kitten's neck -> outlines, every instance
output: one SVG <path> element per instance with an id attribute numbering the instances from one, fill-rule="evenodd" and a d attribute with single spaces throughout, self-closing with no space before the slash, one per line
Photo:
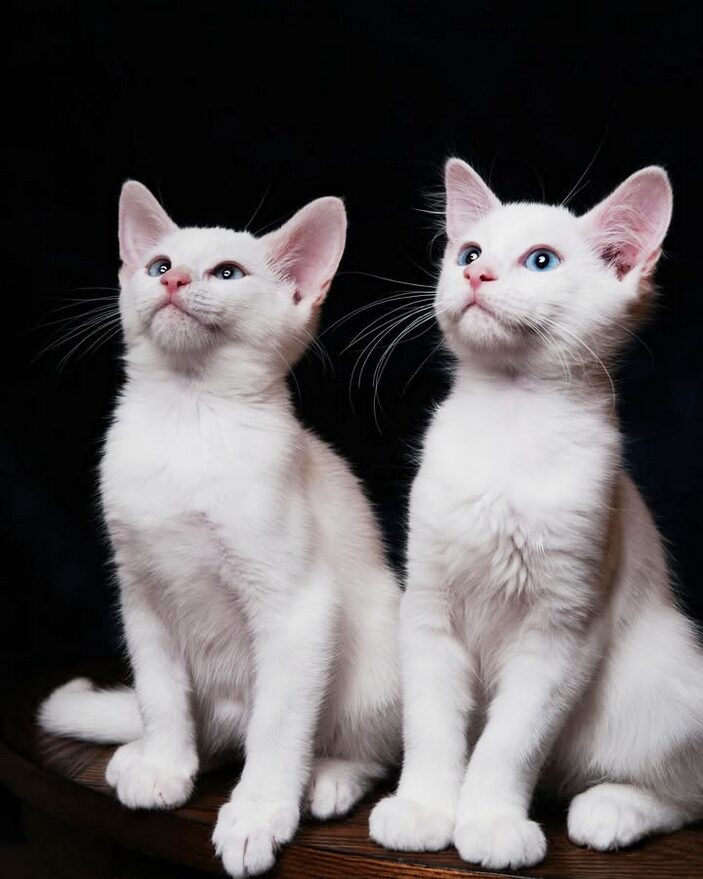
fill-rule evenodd
<path id="1" fill-rule="evenodd" d="M 528 393 L 541 393 L 582 401 L 594 409 L 601 409 L 610 416 L 615 411 L 615 395 L 612 380 L 605 363 L 582 364 L 570 364 L 568 368 L 563 364 L 544 363 L 510 362 L 489 358 L 464 356 L 458 362 L 455 374 L 455 387 L 459 390 L 469 390 L 479 384 L 503 389 L 510 388 Z"/>
<path id="2" fill-rule="evenodd" d="M 287 373 L 282 364 L 272 363 L 270 353 L 245 350 L 232 346 L 222 346 L 206 353 L 189 356 L 183 354 L 171 355 L 147 343 L 138 343 L 130 347 L 125 356 L 127 385 L 152 386 L 175 386 L 185 392 L 257 406 L 274 407 L 293 411 L 286 379 Z"/>

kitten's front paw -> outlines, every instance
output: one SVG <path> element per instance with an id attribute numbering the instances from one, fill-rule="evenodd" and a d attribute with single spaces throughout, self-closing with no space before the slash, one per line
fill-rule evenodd
<path id="1" fill-rule="evenodd" d="M 454 820 L 451 815 L 426 805 L 394 795 L 381 800 L 370 813 L 369 826 L 370 836 L 379 844 L 392 850 L 415 851 L 437 851 L 445 848 L 451 843 Z"/>
<path id="2" fill-rule="evenodd" d="M 226 871 L 233 877 L 243 877 L 263 873 L 274 865 L 277 847 L 291 840 L 299 824 L 299 811 L 297 803 L 273 803 L 238 794 L 236 789 L 230 801 L 220 809 L 212 839 L 217 853 L 221 858 Z"/>
<path id="3" fill-rule="evenodd" d="M 543 832 L 537 823 L 518 816 L 503 815 L 490 817 L 476 817 L 460 822 L 454 831 L 454 842 L 461 858 L 466 861 L 494 869 L 516 869 L 537 864 L 546 856 L 546 842 Z"/>
<path id="4" fill-rule="evenodd" d="M 197 757 L 193 755 L 177 758 L 156 743 L 145 743 L 142 739 L 118 747 L 106 769 L 106 780 L 116 791 L 117 797 L 125 806 L 135 809 L 164 809 L 177 807 L 185 803 L 192 793 L 194 777 L 197 771 Z"/>

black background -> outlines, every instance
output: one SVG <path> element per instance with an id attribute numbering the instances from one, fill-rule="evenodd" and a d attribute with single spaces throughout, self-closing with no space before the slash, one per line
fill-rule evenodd
<path id="1" fill-rule="evenodd" d="M 56 340 L 57 306 L 83 298 L 82 315 L 117 282 L 116 206 L 121 181 L 132 176 L 152 187 L 179 224 L 245 226 L 260 204 L 252 230 L 276 224 L 312 198 L 330 193 L 345 197 L 351 224 L 346 254 L 326 307 L 325 328 L 356 308 L 417 284 L 430 284 L 442 248 L 427 197 L 439 188 L 443 160 L 458 153 L 486 174 L 502 198 L 559 201 L 582 179 L 571 205 L 581 211 L 645 163 L 663 163 L 671 173 L 676 196 L 674 220 L 659 275 L 662 291 L 658 314 L 629 352 L 619 378 L 628 461 L 669 543 L 684 605 L 703 619 L 703 557 L 700 546 L 703 436 L 700 187 L 700 28 L 693 4 L 648 15 L 615 4 L 505 5 L 491 3 L 258 2 L 245 4 L 21 4 L 10 14 L 14 32 L 5 56 L 4 212 L 1 364 L 0 501 L 4 673 L 10 689 L 39 669 L 119 650 L 113 594 L 95 501 L 95 465 L 120 376 L 118 339 L 61 363 L 72 342 L 41 352 Z M 393 558 L 401 558 L 405 494 L 414 469 L 413 453 L 429 408 L 446 390 L 446 361 L 432 352 L 438 340 L 434 330 L 398 348 L 383 375 L 374 412 L 372 366 L 349 388 L 359 348 L 343 350 L 379 307 L 323 334 L 335 372 L 308 356 L 297 369 L 300 415 L 353 461 L 381 512 Z"/>

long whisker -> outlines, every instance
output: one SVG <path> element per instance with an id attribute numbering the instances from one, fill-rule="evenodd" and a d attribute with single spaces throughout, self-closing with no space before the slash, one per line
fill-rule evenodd
<path id="1" fill-rule="evenodd" d="M 428 291 L 423 293 L 407 291 L 409 292 L 400 292 L 382 299 L 376 300 L 361 306 L 338 319 L 325 329 L 320 335 L 321 336 L 331 331 L 340 326 L 359 314 L 371 309 L 379 307 L 390 302 L 403 301 L 431 301 L 434 297 L 434 291 Z"/>
<path id="2" fill-rule="evenodd" d="M 407 315 L 416 314 L 423 311 L 433 309 L 433 305 L 429 303 L 424 304 L 420 303 L 409 309 L 404 304 L 396 307 L 375 318 L 364 328 L 357 333 L 343 349 L 343 353 L 355 344 L 372 334 L 382 324 L 397 314 Z"/>
<path id="3" fill-rule="evenodd" d="M 611 392 L 611 408 L 615 409 L 616 401 L 616 389 L 611 375 L 606 366 L 596 352 L 582 339 L 572 331 L 552 319 L 547 319 L 552 327 L 558 331 L 564 333 L 584 348 L 594 358 L 601 368 L 608 380 Z"/>
<path id="4" fill-rule="evenodd" d="M 108 323 L 112 323 L 119 320 L 119 315 L 108 313 L 103 314 L 93 315 L 88 316 L 76 326 L 71 327 L 67 332 L 54 338 L 40 353 L 38 356 L 49 351 L 58 346 L 66 343 L 85 332 L 92 333 L 94 328 L 98 328 Z"/>
<path id="5" fill-rule="evenodd" d="M 363 359 L 359 373 L 359 387 L 361 380 L 361 376 L 368 361 L 373 351 L 380 343 L 385 338 L 397 328 L 403 325 L 405 321 L 414 319 L 420 314 L 425 314 L 432 317 L 432 306 L 423 306 L 422 307 L 409 310 L 404 312 L 398 316 L 394 315 L 389 317 L 385 316 L 379 324 L 373 328 L 371 341 L 366 344 L 357 360 L 357 366 Z M 370 335 L 365 332 L 364 336 Z"/>
<path id="6" fill-rule="evenodd" d="M 303 327 L 302 331 L 308 346 L 306 350 L 306 356 L 311 350 L 320 360 L 323 368 L 323 372 L 326 373 L 328 368 L 334 376 L 335 370 L 334 364 L 327 350 L 320 340 L 313 335 L 309 330 Z"/>
<path id="7" fill-rule="evenodd" d="M 417 327 L 434 320 L 434 309 L 428 309 L 419 313 L 415 312 L 413 320 L 405 326 L 387 349 L 383 353 L 374 371 L 374 382 L 379 378 L 395 347 L 404 339 L 408 341 L 424 334 L 424 331 L 416 336 L 412 336 L 408 337 Z"/>
<path id="8" fill-rule="evenodd" d="M 559 348 L 554 337 L 547 328 L 541 327 L 527 318 L 523 318 L 526 325 L 531 330 L 543 341 L 546 346 L 558 359 L 565 377 L 567 387 L 571 386 L 572 380 L 571 370 L 565 357 Z"/>
<path id="9" fill-rule="evenodd" d="M 293 381 L 299 399 L 302 399 L 301 389 L 297 378 L 292 367 L 275 345 L 272 349 L 285 366 Z"/>
<path id="10" fill-rule="evenodd" d="M 357 386 L 360 387 L 361 383 L 361 379 L 367 363 L 374 350 L 386 336 L 407 319 L 413 317 L 414 312 L 397 317 L 393 316 L 379 327 L 376 335 L 364 347 L 355 362 L 349 379 L 348 394 L 350 404 L 353 409 L 352 389 L 355 377 L 358 370 L 358 377 Z"/>
<path id="11" fill-rule="evenodd" d="M 402 341 L 417 338 L 434 327 L 434 314 L 419 316 L 400 332 L 382 355 L 374 371 L 373 380 L 374 393 L 373 398 L 374 419 L 378 430 L 382 429 L 378 421 L 378 412 L 382 411 L 379 392 L 381 380 L 386 367 L 393 353 Z M 429 324 L 421 332 L 411 336 L 414 331 L 424 324 Z"/>
<path id="12" fill-rule="evenodd" d="M 90 340 L 102 336 L 100 335 L 109 330 L 111 334 L 118 334 L 120 327 L 119 322 L 119 318 L 115 317 L 104 323 L 93 323 L 87 331 L 80 335 L 81 328 L 75 330 L 67 336 L 56 340 L 50 345 L 38 352 L 34 359 L 35 361 L 59 345 L 67 343 L 78 337 L 78 341 L 71 348 L 60 360 L 58 366 L 60 371 L 75 353 Z"/>
<path id="13" fill-rule="evenodd" d="M 58 370 L 62 371 L 74 353 L 77 353 L 77 359 L 84 357 L 91 351 L 95 351 L 109 340 L 119 335 L 120 329 L 120 325 L 112 325 L 114 326 L 97 328 L 94 332 L 84 337 L 68 352 L 62 357 L 58 364 Z M 80 346 L 84 344 L 93 336 L 93 342 L 81 351 Z"/>
<path id="14" fill-rule="evenodd" d="M 92 309 L 88 315 L 82 313 L 65 315 L 55 320 L 38 323 L 34 328 L 36 330 L 58 325 L 65 325 L 84 320 L 92 316 L 103 316 L 117 313 L 117 308 L 111 304 L 107 304 Z"/>
<path id="15" fill-rule="evenodd" d="M 427 290 L 426 285 L 418 284 L 389 277 L 361 271 L 350 271 L 352 270 L 337 273 L 337 277 L 345 275 L 353 275 L 360 276 L 402 285 L 404 287 L 413 287 Z"/>
<path id="16" fill-rule="evenodd" d="M 92 291 L 104 291 L 110 295 L 83 297 L 60 298 L 58 306 L 50 310 L 47 316 L 51 319 L 38 323 L 33 329 L 57 328 L 58 332 L 34 356 L 33 363 L 49 352 L 61 346 L 70 346 L 58 363 L 58 370 L 62 369 L 74 354 L 82 357 L 96 350 L 104 343 L 120 333 L 120 318 L 117 287 L 94 287 L 74 288 L 76 292 L 83 290 Z"/>
<path id="17" fill-rule="evenodd" d="M 434 346 L 430 352 L 421 362 L 411 375 L 405 384 L 400 396 L 404 396 L 409 386 L 417 375 L 420 373 L 423 368 L 442 346 L 444 342 L 441 338 L 435 347 Z"/>

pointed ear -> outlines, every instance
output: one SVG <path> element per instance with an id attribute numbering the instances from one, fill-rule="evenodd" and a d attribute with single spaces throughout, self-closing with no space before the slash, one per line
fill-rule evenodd
<path id="1" fill-rule="evenodd" d="M 673 197 L 671 185 L 666 170 L 657 166 L 650 166 L 633 174 L 615 189 L 613 193 L 583 216 L 580 220 L 601 257 L 614 267 L 620 279 L 637 266 L 645 278 L 651 274 L 661 253 L 661 246 L 671 220 Z"/>
<path id="2" fill-rule="evenodd" d="M 177 229 L 176 224 L 171 220 L 158 201 L 147 188 L 137 181 L 129 180 L 122 187 L 119 204 L 119 220 L 118 227 L 120 254 L 123 264 L 136 267 L 142 263 L 146 254 L 167 235 Z"/>
<path id="3" fill-rule="evenodd" d="M 267 235 L 263 239 L 269 248 L 269 258 L 272 265 L 280 270 L 296 284 L 296 302 L 313 296 L 315 305 L 323 301 L 343 254 L 346 239 L 347 219 L 343 201 L 334 197 L 324 197 L 307 204 L 279 229 Z"/>
<path id="4" fill-rule="evenodd" d="M 466 233 L 467 227 L 494 208 L 499 207 L 501 203 L 490 188 L 476 172 L 465 162 L 457 158 L 450 158 L 445 165 L 446 211 L 446 221 L 447 233 L 450 240 L 458 240 Z"/>

